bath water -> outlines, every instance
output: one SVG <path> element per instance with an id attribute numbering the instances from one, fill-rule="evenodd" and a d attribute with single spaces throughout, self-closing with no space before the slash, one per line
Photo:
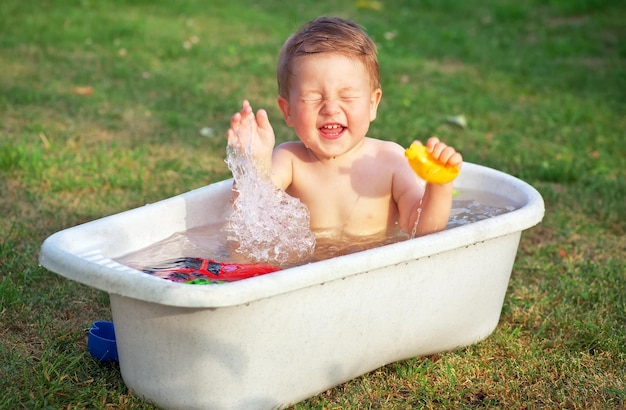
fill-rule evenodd
<path id="1" fill-rule="evenodd" d="M 482 191 L 464 190 L 458 192 L 453 199 L 451 214 L 446 229 L 448 229 L 464 225 L 486 219 L 512 211 L 518 208 L 518 205 L 507 198 L 493 194 L 486 193 Z"/>
<path id="2" fill-rule="evenodd" d="M 223 262 L 243 263 L 255 261 L 239 251 L 240 245 L 237 238 L 228 227 L 228 221 L 223 224 L 205 226 L 174 234 L 170 237 L 149 247 L 118 259 L 120 263 L 141 270 L 167 260 L 183 257 L 201 257 Z M 313 254 L 303 257 L 293 254 L 279 265 L 287 267 L 348 254 L 409 239 L 409 235 L 398 231 L 383 235 L 362 237 L 343 237 L 339 238 L 327 235 L 323 232 L 317 232 L 317 240 Z M 509 212 L 518 207 L 506 198 L 480 191 L 462 190 L 453 199 L 451 216 L 446 229 L 451 229 Z"/>
<path id="3" fill-rule="evenodd" d="M 287 194 L 274 186 L 269 176 L 263 172 L 254 159 L 250 147 L 256 135 L 256 122 L 253 116 L 247 116 L 236 131 L 237 147 L 228 144 L 226 162 L 233 175 L 234 181 L 233 189 L 236 193 L 232 212 L 227 225 L 223 229 L 230 236 L 234 237 L 236 245 L 236 252 L 252 262 L 260 262 L 282 266 L 293 260 L 303 260 L 311 256 L 315 250 L 316 236 L 309 228 L 310 217 L 308 209 L 300 200 Z"/>

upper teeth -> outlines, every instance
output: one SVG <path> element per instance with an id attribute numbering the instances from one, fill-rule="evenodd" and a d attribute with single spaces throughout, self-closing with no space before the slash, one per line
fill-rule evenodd
<path id="1" fill-rule="evenodd" d="M 325 125 L 324 128 L 330 129 L 334 129 L 341 128 L 341 126 L 336 124 L 332 125 Z"/>

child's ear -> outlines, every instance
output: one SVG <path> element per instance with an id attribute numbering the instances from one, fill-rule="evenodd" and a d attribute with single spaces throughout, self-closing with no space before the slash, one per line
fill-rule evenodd
<path id="1" fill-rule="evenodd" d="M 377 108 L 379 104 L 382 97 L 382 88 L 378 88 L 372 92 L 370 99 L 370 122 L 374 121 L 376 119 L 377 115 Z"/>
<path id="2" fill-rule="evenodd" d="M 283 115 L 285 121 L 288 126 L 292 127 L 293 123 L 291 118 L 289 102 L 285 97 L 279 96 L 278 99 L 278 104 L 281 111 Z"/>

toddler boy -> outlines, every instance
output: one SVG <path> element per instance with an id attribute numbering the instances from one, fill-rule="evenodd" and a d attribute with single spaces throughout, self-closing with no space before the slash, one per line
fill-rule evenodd
<path id="1" fill-rule="evenodd" d="M 278 104 L 288 126 L 293 128 L 300 141 L 285 142 L 274 149 L 275 137 L 265 109 L 254 113 L 248 101 L 244 101 L 240 112 L 233 115 L 227 136 L 230 146 L 248 146 L 258 166 L 268 174 L 275 186 L 300 199 L 309 209 L 311 230 L 320 234 L 340 236 L 392 235 L 399 230 L 418 236 L 438 231 L 446 226 L 450 213 L 452 198 L 452 183 L 440 184 L 424 183 L 415 175 L 404 154 L 405 148 L 394 142 L 375 139 L 366 136 L 370 123 L 375 120 L 382 93 L 375 45 L 359 26 L 346 19 L 321 17 L 307 23 L 286 41 L 280 52 L 277 74 L 279 92 Z M 461 165 L 462 157 L 454 148 L 433 137 L 428 140 L 426 146 L 436 160 L 445 165 Z M 241 141 L 238 131 L 249 115 L 255 119 L 256 129 L 252 141 Z"/>

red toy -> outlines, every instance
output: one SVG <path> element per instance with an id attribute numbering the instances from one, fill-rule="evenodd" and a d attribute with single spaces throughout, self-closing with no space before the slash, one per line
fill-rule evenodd
<path id="1" fill-rule="evenodd" d="M 158 267 L 143 269 L 143 271 L 149 274 L 175 282 L 193 284 L 207 284 L 229 282 L 240 280 L 273 272 L 280 270 L 280 267 L 255 263 L 242 264 L 228 263 L 222 263 L 208 259 L 193 257 L 185 257 L 169 261 Z"/>

